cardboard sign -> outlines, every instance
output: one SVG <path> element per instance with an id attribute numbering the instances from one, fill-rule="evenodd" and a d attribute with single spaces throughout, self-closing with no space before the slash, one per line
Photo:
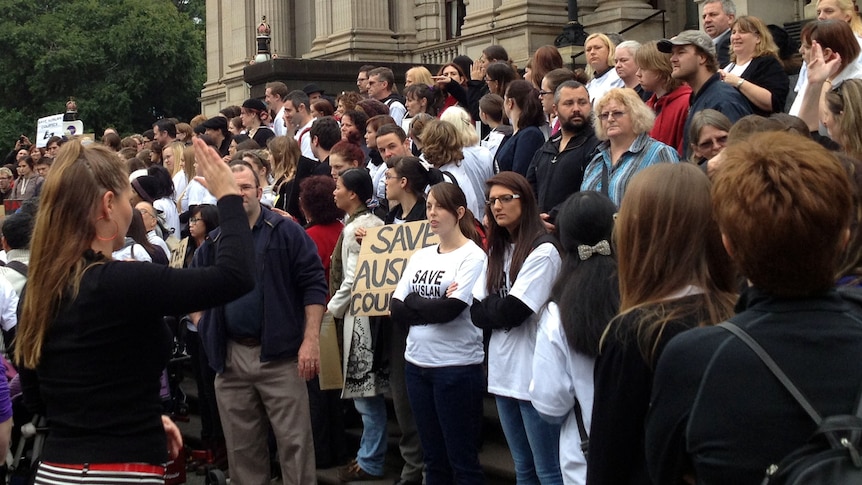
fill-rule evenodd
<path id="1" fill-rule="evenodd" d="M 338 344 L 337 328 L 332 313 L 326 312 L 323 317 L 319 336 L 320 358 L 320 365 L 319 384 L 321 390 L 328 390 L 341 389 L 343 385 L 343 379 L 341 357 Z"/>
<path id="2" fill-rule="evenodd" d="M 183 268 L 189 241 L 188 236 L 177 243 L 176 248 L 171 248 L 171 256 L 170 267 L 175 268 Z"/>
<path id="3" fill-rule="evenodd" d="M 37 126 L 36 146 L 42 148 L 46 147 L 48 141 L 51 137 L 63 135 L 65 130 L 63 119 L 64 114 L 57 114 L 37 119 Z"/>
<path id="4" fill-rule="evenodd" d="M 439 243 L 437 236 L 431 232 L 430 225 L 426 220 L 401 224 L 395 224 L 369 229 L 363 239 L 351 294 L 350 313 L 360 316 L 380 316 L 389 314 L 389 301 L 411 255 L 419 249 Z"/>

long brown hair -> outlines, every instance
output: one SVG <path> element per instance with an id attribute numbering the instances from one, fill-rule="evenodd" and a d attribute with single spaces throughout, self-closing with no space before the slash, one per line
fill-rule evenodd
<path id="1" fill-rule="evenodd" d="M 75 139 L 62 146 L 52 167 L 52 175 L 44 182 L 32 240 L 27 290 L 15 341 L 16 363 L 34 369 L 39 363 L 46 333 L 63 300 L 76 299 L 84 272 L 95 263 L 83 257 L 96 235 L 95 223 L 100 202 L 104 194 L 109 190 L 119 195 L 129 187 L 128 176 L 124 162 L 106 147 L 95 144 L 84 147 Z"/>
<path id="2" fill-rule="evenodd" d="M 299 160 L 302 154 L 299 145 L 293 137 L 289 136 L 277 136 L 269 140 L 268 147 L 273 160 L 273 176 L 278 184 L 294 178 Z"/>
<path id="3" fill-rule="evenodd" d="M 529 182 L 520 173 L 509 171 L 504 171 L 487 180 L 486 185 L 489 191 L 495 185 L 504 186 L 520 196 L 517 200 L 521 205 L 521 215 L 516 229 L 512 232 L 500 226 L 496 221 L 493 215 L 492 207 L 486 206 L 486 218 L 488 222 L 487 238 L 488 254 L 488 266 L 486 282 L 486 287 L 489 293 L 497 292 L 504 284 L 505 255 L 509 244 L 514 243 L 514 250 L 512 254 L 509 272 L 509 280 L 514 283 L 523 264 L 527 257 L 533 249 L 533 244 L 536 239 L 547 233 L 540 217 L 537 202 Z"/>
<path id="4" fill-rule="evenodd" d="M 476 220 L 474 216 L 467 206 L 466 197 L 462 189 L 453 183 L 442 182 L 434 185 L 430 188 L 429 195 L 433 195 L 438 205 L 443 209 L 453 214 L 457 217 L 457 209 L 462 206 L 465 210 L 464 216 L 458 220 L 458 225 L 462 234 L 473 241 L 481 248 L 483 243 L 481 236 L 476 228 Z"/>
<path id="5" fill-rule="evenodd" d="M 701 317 L 700 325 L 716 324 L 730 316 L 735 299 L 734 291 L 735 275 L 731 262 L 722 245 L 718 227 L 712 215 L 709 178 L 695 165 L 684 163 L 677 164 L 661 163 L 643 170 L 633 177 L 622 202 L 615 228 L 615 238 L 618 254 L 620 294 L 620 317 L 638 309 L 642 313 L 637 322 L 636 334 L 642 355 L 648 363 L 653 363 L 662 332 L 669 323 L 693 315 Z M 688 306 L 664 305 L 689 284 L 703 289 L 702 300 Z M 615 325 L 619 336 L 627 332 L 618 324 L 621 320 L 617 318 L 608 325 L 603 340 Z"/>

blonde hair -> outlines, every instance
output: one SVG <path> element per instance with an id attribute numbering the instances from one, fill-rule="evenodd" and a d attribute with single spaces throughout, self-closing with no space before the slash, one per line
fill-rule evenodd
<path id="1" fill-rule="evenodd" d="M 598 39 L 606 45 L 608 49 L 608 56 L 607 60 L 608 68 L 613 68 L 616 54 L 615 53 L 615 45 L 607 35 L 600 33 L 595 33 L 588 36 L 584 44 L 585 46 L 591 39 Z M 585 71 L 588 77 L 592 79 L 595 73 L 593 68 L 588 63 L 585 69 Z"/>
<path id="2" fill-rule="evenodd" d="M 293 179 L 301 156 L 301 150 L 295 139 L 291 136 L 278 136 L 271 139 L 267 146 L 272 157 L 273 162 L 272 167 L 273 176 L 277 183 Z"/>
<path id="3" fill-rule="evenodd" d="M 841 12 L 851 17 L 849 25 L 856 36 L 862 36 L 862 19 L 857 12 L 854 0 L 832 0 Z M 817 5 L 818 7 L 823 0 L 818 0 Z"/>
<path id="4" fill-rule="evenodd" d="M 169 144 L 166 148 L 170 148 L 172 152 L 174 162 L 173 164 L 173 168 L 170 174 L 172 177 L 181 170 L 184 170 L 183 163 L 182 164 L 184 153 L 186 146 L 183 142 L 176 141 Z"/>
<path id="5" fill-rule="evenodd" d="M 741 16 L 736 19 L 731 26 L 731 31 L 735 28 L 741 32 L 753 33 L 759 37 L 761 42 L 756 45 L 753 56 L 754 58 L 767 55 L 771 55 L 780 61 L 779 49 L 775 42 L 771 33 L 764 23 L 759 18 L 752 16 Z M 731 62 L 736 62 L 736 54 L 731 51 L 730 58 Z"/>
<path id="6" fill-rule="evenodd" d="M 451 106 L 444 111 L 439 120 L 447 122 L 453 125 L 458 135 L 459 141 L 463 147 L 467 147 L 479 144 L 479 137 L 473 124 L 471 115 L 462 108 L 457 106 Z"/>
<path id="7" fill-rule="evenodd" d="M 414 83 L 424 84 L 428 86 L 433 86 L 434 84 L 431 73 L 426 67 L 422 66 L 416 66 L 407 70 L 405 76 L 405 80 L 407 76 L 414 76 Z"/>
<path id="8" fill-rule="evenodd" d="M 624 106 L 628 111 L 632 121 L 633 131 L 637 134 L 648 133 L 653 127 L 655 120 L 655 113 L 642 101 L 637 93 L 633 89 L 625 88 L 614 88 L 609 91 L 597 102 L 592 114 L 594 118 L 594 124 L 596 136 L 599 140 L 608 140 L 607 132 L 602 124 L 598 119 L 601 112 L 604 107 L 611 102 L 614 101 Z"/>
<path id="9" fill-rule="evenodd" d="M 77 297 L 83 275 L 92 266 L 100 263 L 87 260 L 84 256 L 95 238 L 97 215 L 103 197 L 108 190 L 117 195 L 129 190 L 128 174 L 125 163 L 113 151 L 99 144 L 82 145 L 79 140 L 73 139 L 62 146 L 52 167 L 52 175 L 44 182 L 33 234 L 27 288 L 15 341 L 15 359 L 17 364 L 34 369 L 40 361 L 46 334 L 63 301 L 72 301 Z"/>

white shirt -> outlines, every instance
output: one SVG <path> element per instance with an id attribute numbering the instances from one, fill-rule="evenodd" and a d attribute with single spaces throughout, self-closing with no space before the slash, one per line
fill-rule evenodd
<path id="1" fill-rule="evenodd" d="M 473 213 L 475 217 L 481 220 L 484 208 L 484 197 L 476 194 L 472 181 L 466 170 L 465 165 L 463 161 L 458 164 L 451 162 L 438 168 L 443 172 L 449 172 L 465 195 L 468 207 Z M 451 179 L 444 173 L 443 182 L 451 182 Z"/>
<path id="2" fill-rule="evenodd" d="M 604 74 L 598 77 L 595 77 L 586 84 L 586 88 L 590 98 L 591 103 L 595 106 L 596 102 L 602 98 L 606 93 L 612 89 L 625 87 L 625 83 L 619 76 L 614 68 L 610 67 Z"/>
<path id="3" fill-rule="evenodd" d="M 157 247 L 161 248 L 170 262 L 171 259 L 171 252 L 165 240 L 160 237 L 156 234 L 155 230 L 147 231 L 147 238 L 150 243 Z"/>
<path id="4" fill-rule="evenodd" d="M 17 325 L 17 309 L 19 301 L 18 295 L 9 282 L 4 279 L 0 279 L 0 326 L 4 331 L 8 331 Z M 9 347 L 9 341 L 5 344 Z"/>
<path id="5" fill-rule="evenodd" d="M 559 441 L 560 457 L 560 466 L 565 484 L 586 484 L 586 458 L 580 448 L 581 441 L 574 410 L 574 399 L 577 398 L 580 404 L 584 425 L 588 435 L 590 430 L 594 388 L 594 367 L 595 359 L 576 352 L 570 347 L 560 318 L 558 305 L 550 301 L 540 316 L 539 325 L 533 361 L 533 377 L 530 386 L 530 396 L 533 406 L 540 414 L 557 418 L 565 417 Z"/>
<path id="6" fill-rule="evenodd" d="M 461 163 L 471 183 L 479 203 L 479 213 L 474 212 L 474 216 L 481 220 L 484 213 L 484 205 L 486 185 L 486 181 L 494 176 L 494 160 L 490 152 L 487 148 L 478 145 L 464 147 L 462 151 L 464 158 Z"/>
<path id="7" fill-rule="evenodd" d="M 469 307 L 472 303 L 472 288 L 482 271 L 486 257 L 483 250 L 471 240 L 458 249 L 442 254 L 438 252 L 439 246 L 435 245 L 421 249 L 412 255 L 392 296 L 402 301 L 411 293 L 416 293 L 425 298 L 445 298 L 447 288 L 455 281 L 459 285 L 450 297 L 464 302 L 468 305 L 455 319 L 447 323 L 410 326 L 406 344 L 405 360 L 416 366 L 429 368 L 481 364 L 484 358 L 482 330 L 472 324 Z"/>
<path id="8" fill-rule="evenodd" d="M 388 105 L 390 111 L 389 115 L 394 119 L 396 125 L 401 126 L 403 120 L 407 113 L 406 107 L 401 102 L 396 100 L 392 100 Z"/>
<path id="9" fill-rule="evenodd" d="M 561 258 L 555 246 L 550 243 L 543 243 L 533 250 L 525 260 L 513 285 L 510 279 L 510 266 L 513 247 L 509 247 L 506 254 L 504 271 L 506 280 L 506 288 L 502 289 L 501 296 L 510 295 L 517 298 L 535 313 L 519 326 L 509 329 L 495 329 L 492 334 L 488 352 L 488 392 L 496 395 L 523 400 L 530 400 L 529 389 L 532 373 L 532 365 L 539 317 L 538 313 L 548 300 L 550 292 L 561 266 Z M 485 280 L 486 269 L 475 285 L 473 292 L 473 297 L 482 300 L 487 296 Z"/>
<path id="10" fill-rule="evenodd" d="M 272 125 L 272 129 L 276 136 L 283 136 L 287 135 L 287 128 L 284 121 L 284 106 L 282 105 L 275 117 Z"/>
<path id="11" fill-rule="evenodd" d="M 807 76 L 807 63 L 804 61 L 800 70 L 794 90 L 797 94 L 788 112 L 790 114 L 794 116 L 798 116 L 800 111 L 804 95 L 808 85 Z M 862 51 L 853 64 L 848 65 L 843 72 L 836 76 L 832 83 L 833 88 L 838 87 L 844 80 L 852 78 L 862 78 Z M 856 35 L 856 39 L 862 49 L 862 37 Z M 854 65 L 856 68 L 851 70 Z"/>
<path id="12" fill-rule="evenodd" d="M 368 162 L 367 167 L 372 179 L 372 185 L 374 188 L 374 197 L 380 201 L 386 201 L 385 192 L 385 173 L 387 169 L 386 162 L 382 162 L 378 165 Z"/>
<path id="13" fill-rule="evenodd" d="M 305 125 L 297 129 L 294 137 L 300 146 L 302 155 L 313 160 L 317 160 L 317 159 L 312 150 L 311 136 L 309 131 L 315 120 L 313 117 Z"/>
<path id="14" fill-rule="evenodd" d="M 112 253 L 112 259 L 119 261 L 129 261 L 152 262 L 151 257 L 144 247 L 139 244 L 135 243 L 133 244 L 128 244 L 122 248 Z M 127 237 L 127 241 L 131 241 L 131 239 Z"/>
<path id="15" fill-rule="evenodd" d="M 496 130 L 491 130 L 487 136 L 480 143 L 480 145 L 488 149 L 491 155 L 492 161 L 495 157 L 498 149 L 501 143 L 505 137 L 505 134 Z"/>
<path id="16" fill-rule="evenodd" d="M 189 182 L 184 171 L 181 170 L 174 175 L 173 180 L 175 191 L 175 202 L 182 204 L 183 199 Z M 187 198 L 185 207 L 180 206 L 183 212 L 188 211 Z"/>
<path id="17" fill-rule="evenodd" d="M 216 205 L 217 199 L 201 184 L 197 180 L 192 180 L 189 184 L 181 204 L 186 208 L 193 205 L 201 205 L 203 204 Z"/>
<path id="18" fill-rule="evenodd" d="M 160 212 L 161 212 L 164 217 L 166 227 L 172 232 L 170 233 L 179 237 L 180 231 L 180 225 L 179 216 L 175 201 L 170 197 L 164 197 L 153 202 L 154 208 Z M 166 238 L 169 235 L 165 235 Z"/>

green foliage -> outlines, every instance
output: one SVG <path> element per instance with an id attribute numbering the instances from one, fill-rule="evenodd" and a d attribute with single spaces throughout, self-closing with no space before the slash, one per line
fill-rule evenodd
<path id="1" fill-rule="evenodd" d="M 22 132 L 34 139 L 36 120 L 40 117 L 65 112 L 65 101 L 72 95 L 77 100 L 79 116 L 88 131 L 100 134 L 105 127 L 114 126 L 123 134 L 148 129 L 157 118 L 165 116 L 188 120 L 201 110 L 197 99 L 205 79 L 205 37 L 202 24 L 204 2 L 200 0 L 0 0 L 0 46 L 5 47 L 0 59 L 0 147 L 10 145 Z"/>

